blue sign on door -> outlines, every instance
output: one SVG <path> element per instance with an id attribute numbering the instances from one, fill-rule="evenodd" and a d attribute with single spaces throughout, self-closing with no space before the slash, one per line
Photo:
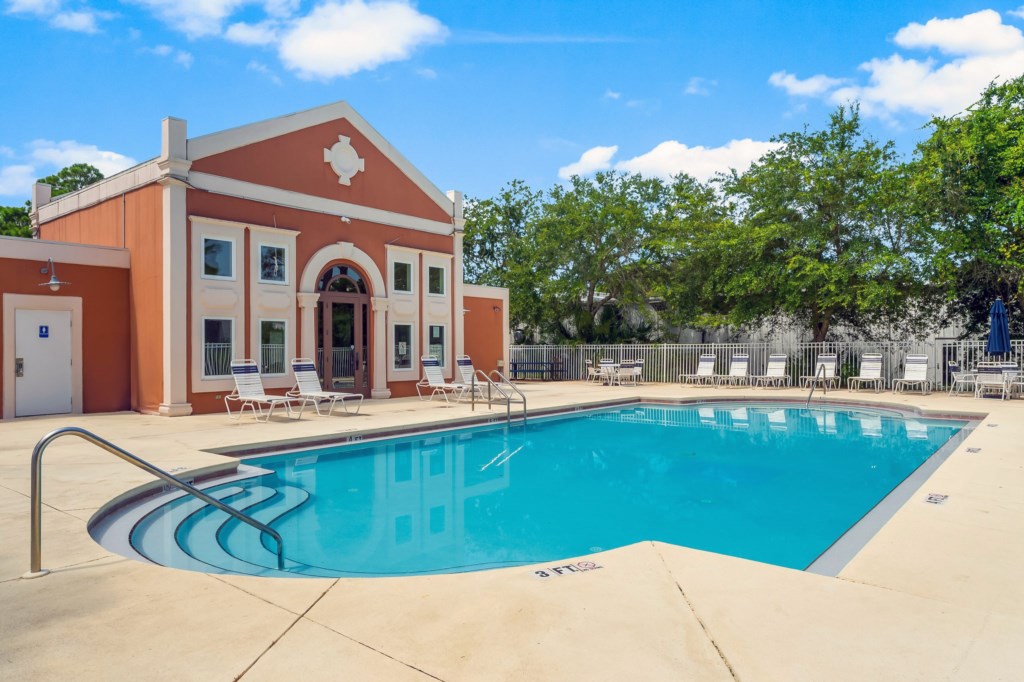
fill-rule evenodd
<path id="1" fill-rule="evenodd" d="M 49 325 L 39 325 L 39 338 L 49 338 Z"/>

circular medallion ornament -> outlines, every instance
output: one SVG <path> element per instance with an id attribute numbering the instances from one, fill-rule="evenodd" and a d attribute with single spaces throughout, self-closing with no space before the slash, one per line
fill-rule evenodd
<path id="1" fill-rule="evenodd" d="M 359 172 L 364 170 L 364 159 L 359 158 L 358 153 L 351 145 L 348 137 L 339 134 L 339 141 L 329 148 L 324 148 L 324 162 L 329 163 L 332 169 L 339 176 L 339 184 L 350 185 L 352 178 Z"/>

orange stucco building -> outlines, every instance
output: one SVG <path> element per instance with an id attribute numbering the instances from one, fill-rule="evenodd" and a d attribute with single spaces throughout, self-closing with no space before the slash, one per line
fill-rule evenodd
<path id="1" fill-rule="evenodd" d="M 437 355 L 448 378 L 454 377 L 456 355 L 469 354 L 478 368 L 488 370 L 504 365 L 508 346 L 508 291 L 462 282 L 462 195 L 437 189 L 346 103 L 342 102 L 191 139 L 184 120 L 164 119 L 160 156 L 72 194 L 51 198 L 47 185 L 35 186 L 32 219 L 39 238 L 29 258 L 15 254 L 14 240 L 4 240 L 0 254 L 0 290 L 7 301 L 26 280 L 36 297 L 83 298 L 83 325 L 103 330 L 120 360 L 110 398 L 88 397 L 104 391 L 90 373 L 100 342 L 85 333 L 79 350 L 86 367 L 77 412 L 130 408 L 172 416 L 223 410 L 223 396 L 234 388 L 229 369 L 231 359 L 252 358 L 259 363 L 266 388 L 281 393 L 293 384 L 288 361 L 294 357 L 314 358 L 325 387 L 380 398 L 414 395 L 422 355 Z M 97 287 L 110 286 L 100 265 L 77 265 L 72 280 L 72 262 L 52 255 L 70 285 L 52 293 L 6 263 L 19 262 L 34 273 L 49 243 L 125 254 L 129 262 L 119 270 L 120 288 L 99 296 Z M 15 352 L 5 340 L 3 365 L 4 417 L 17 416 L 7 384 L 16 382 Z M 94 298 L 118 302 L 100 310 L 88 303 Z M 15 307 L 33 303 L 19 298 Z"/>

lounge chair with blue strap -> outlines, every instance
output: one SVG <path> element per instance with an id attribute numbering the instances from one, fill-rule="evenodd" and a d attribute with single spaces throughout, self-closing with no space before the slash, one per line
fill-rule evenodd
<path id="1" fill-rule="evenodd" d="M 239 419 L 244 409 L 248 407 L 257 421 L 267 422 L 272 415 L 274 408 L 280 405 L 285 405 L 289 416 L 293 415 L 292 404 L 297 402 L 301 405 L 296 418 L 300 420 L 305 403 L 302 399 L 290 396 L 267 394 L 263 386 L 258 364 L 253 359 L 245 359 L 231 361 L 231 371 L 235 384 L 235 388 L 233 392 L 225 396 L 224 401 L 229 417 L 233 419 Z M 230 402 L 241 403 L 236 417 L 230 409 Z M 265 416 L 263 410 L 264 406 L 270 407 Z"/>
<path id="2" fill-rule="evenodd" d="M 315 407 L 318 415 L 323 415 L 319 406 L 323 403 L 329 403 L 327 416 L 331 416 L 336 403 L 341 403 L 345 412 L 349 413 L 347 401 L 355 401 L 355 410 L 351 414 L 358 414 L 361 407 L 364 396 L 358 393 L 350 393 L 322 390 L 313 360 L 306 358 L 296 358 L 291 360 L 291 366 L 296 382 L 295 386 L 286 395 L 303 400 L 303 405 L 310 403 Z"/>
<path id="3" fill-rule="evenodd" d="M 421 400 L 432 400 L 434 395 L 441 394 L 445 399 L 446 403 L 450 403 L 449 394 L 453 395 L 458 403 L 470 388 L 469 384 L 461 383 L 447 382 L 444 378 L 438 358 L 434 356 L 421 356 L 421 362 L 424 374 L 422 379 L 416 385 L 417 393 Z M 427 397 L 423 397 L 428 388 L 431 392 Z"/>

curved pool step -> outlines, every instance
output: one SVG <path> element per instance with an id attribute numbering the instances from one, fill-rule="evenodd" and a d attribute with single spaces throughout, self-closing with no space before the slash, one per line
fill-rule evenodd
<path id="1" fill-rule="evenodd" d="M 233 518 L 225 520 L 217 532 L 217 542 L 229 554 L 250 564 L 249 572 L 256 575 L 266 575 L 261 569 L 277 574 L 277 560 L 276 547 L 273 540 L 265 537 L 255 529 Z M 310 497 L 308 491 L 292 486 L 278 485 L 274 487 L 279 494 L 274 499 L 251 510 L 248 515 L 266 525 L 272 525 L 275 521 L 306 503 Z M 335 573 L 330 573 L 286 558 L 285 563 L 287 572 L 293 575 L 329 577 L 335 577 Z M 286 556 L 289 549 L 288 538 L 284 538 Z"/>
<path id="2" fill-rule="evenodd" d="M 182 521 L 175 529 L 174 534 L 175 541 L 187 554 L 221 572 L 240 573 L 251 573 L 252 566 L 228 553 L 217 541 L 217 531 L 224 523 L 234 518 L 219 509 L 206 505 Z M 226 503 L 233 508 L 250 516 L 252 508 L 276 497 L 278 493 L 274 488 L 257 485 L 246 489 L 244 494 L 236 497 Z M 260 534 L 254 528 L 254 533 Z"/>
<path id="3" fill-rule="evenodd" d="M 205 572 L 210 572 L 212 566 L 190 555 L 184 551 L 175 538 L 176 530 L 185 520 L 208 506 L 202 499 L 186 495 L 182 495 L 150 512 L 136 523 L 130 534 L 130 543 L 136 551 L 151 562 L 165 566 Z M 204 491 L 219 501 L 226 502 L 234 497 L 245 493 L 246 489 L 240 486 L 232 486 L 224 488 Z"/>

